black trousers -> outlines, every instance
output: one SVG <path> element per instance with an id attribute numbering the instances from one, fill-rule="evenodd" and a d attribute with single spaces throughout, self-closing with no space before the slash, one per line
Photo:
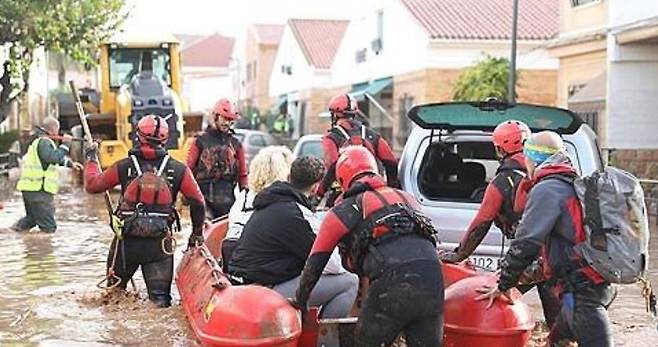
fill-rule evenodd
<path id="1" fill-rule="evenodd" d="M 616 296 L 616 289 L 607 283 L 597 285 L 592 284 L 578 287 L 563 293 L 561 297 L 562 303 L 561 309 L 555 325 L 551 331 L 549 338 L 551 346 L 558 346 L 558 343 L 565 341 L 573 341 L 578 342 L 579 347 L 610 347 L 614 346 L 613 336 L 608 316 L 607 309 Z"/>
<path id="2" fill-rule="evenodd" d="M 57 227 L 55 216 L 54 195 L 43 191 L 31 192 L 25 190 L 22 194 L 26 213 L 26 215 L 14 224 L 14 228 L 18 231 L 27 231 L 37 225 L 42 232 L 50 233 L 55 232 Z"/>
<path id="3" fill-rule="evenodd" d="M 207 181 L 200 183 L 200 188 L 204 196 L 206 207 L 206 214 L 208 218 L 213 219 L 229 214 L 230 209 L 235 201 L 234 191 L 235 187 L 235 183 L 221 180 L 216 181 Z"/>
<path id="4" fill-rule="evenodd" d="M 436 259 L 426 261 L 415 261 L 394 267 L 372 281 L 365 301 L 360 314 L 356 329 L 356 346 L 363 347 L 374 347 L 391 346 L 395 339 L 400 333 L 404 333 L 407 347 L 413 347 L 442 346 L 443 332 L 443 310 L 444 290 L 441 269 Z"/>
<path id="5" fill-rule="evenodd" d="M 229 263 L 233 252 L 237 246 L 237 240 L 235 239 L 224 239 L 222 243 L 221 251 L 222 259 L 222 266 L 224 273 L 229 273 L 228 268 Z"/>
<path id="6" fill-rule="evenodd" d="M 147 288 L 149 299 L 161 307 L 167 307 L 171 305 L 171 286 L 173 278 L 173 255 L 168 255 L 162 251 L 162 239 L 158 238 L 146 238 L 128 237 L 119 243 L 114 269 L 115 274 L 122 279 L 119 287 L 126 289 L 127 284 L 140 266 Z M 116 237 L 112 243 L 108 256 L 107 265 L 109 271 L 114 255 L 115 243 L 117 242 Z M 171 242 L 167 240 L 166 244 L 167 250 L 171 250 Z M 108 285 L 113 285 L 112 281 L 109 281 Z"/>

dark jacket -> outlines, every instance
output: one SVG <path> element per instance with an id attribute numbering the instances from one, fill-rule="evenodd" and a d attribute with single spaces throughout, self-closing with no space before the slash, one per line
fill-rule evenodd
<path id="1" fill-rule="evenodd" d="M 210 128 L 195 138 L 189 150 L 186 161 L 187 166 L 191 169 L 197 181 L 202 184 L 212 181 L 220 180 L 230 182 L 233 187 L 237 182 L 241 189 L 246 188 L 247 184 L 247 169 L 244 150 L 239 140 L 232 131 L 227 132 L 223 132 Z"/>
<path id="2" fill-rule="evenodd" d="M 516 237 L 512 242 L 509 250 L 501 264 L 501 271 L 499 289 L 504 290 L 515 287 L 522 272 L 543 251 L 549 265 L 545 272 L 548 277 L 554 277 L 562 282 L 586 280 L 595 284 L 603 283 L 603 279 L 594 269 L 584 263 L 579 253 L 574 250 L 574 246 L 585 239 L 581 205 L 571 182 L 578 175 L 566 154 L 558 153 L 536 169 L 533 179 L 533 186 L 530 191 L 523 216 L 516 231 Z"/>
<path id="3" fill-rule="evenodd" d="M 310 209 L 311 205 L 307 197 L 299 192 L 286 182 L 275 182 L 257 195 L 253 202 L 254 212 L 246 224 L 229 263 L 229 273 L 244 278 L 246 282 L 253 282 L 265 285 L 275 285 L 299 276 L 302 270 L 315 239 L 315 235 L 310 225 L 304 216 L 302 209 Z"/>
<path id="4" fill-rule="evenodd" d="M 522 153 L 518 153 L 505 157 L 497 171 L 496 175 L 488 185 L 485 192 L 481 205 L 462 240 L 457 251 L 459 258 L 455 261 L 461 261 L 470 256 L 484 238 L 494 222 L 503 232 L 508 237 L 512 238 L 514 235 L 514 228 L 521 216 L 514 211 L 516 192 L 521 181 L 525 176 L 525 170 L 524 157 Z"/>

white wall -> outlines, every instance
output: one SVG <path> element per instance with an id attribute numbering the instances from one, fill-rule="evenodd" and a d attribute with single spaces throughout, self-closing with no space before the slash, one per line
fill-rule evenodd
<path id="1" fill-rule="evenodd" d="M 209 73 L 205 75 L 200 74 L 196 75 L 183 75 L 183 96 L 188 102 L 190 107 L 190 111 L 204 111 L 211 108 L 218 99 L 224 97 L 234 101 L 238 99 L 233 84 L 232 76 L 227 73 Z"/>
<path id="2" fill-rule="evenodd" d="M 290 27 L 286 24 L 282 37 L 270 78 L 270 96 L 274 97 L 296 91 L 310 89 L 318 85 L 326 84 L 328 79 L 327 74 L 318 74 L 313 67 L 310 66 L 299 45 Z M 292 65 L 292 75 L 282 73 L 281 65 Z"/>
<path id="3" fill-rule="evenodd" d="M 431 49 L 428 55 L 427 67 L 449 69 L 459 69 L 471 66 L 487 56 L 510 58 L 510 43 L 506 41 L 482 41 L 478 40 L 458 41 L 434 40 L 431 44 Z M 526 42 L 518 42 L 517 53 L 517 69 L 557 69 L 560 61 L 552 56 L 544 49 L 539 48 L 545 42 Z"/>
<path id="4" fill-rule="evenodd" d="M 373 3 L 362 11 L 363 16 L 351 20 L 332 67 L 333 72 L 332 81 L 332 86 L 343 86 L 395 75 L 422 69 L 426 64 L 429 41 L 427 33 L 416 21 L 405 7 L 397 0 L 381 0 Z M 378 10 L 383 10 L 383 49 L 378 56 L 371 50 L 371 42 L 377 37 L 377 14 Z M 367 47 L 367 56 L 365 62 L 356 64 L 356 51 Z"/>
<path id="5" fill-rule="evenodd" d="M 658 1 L 654 0 L 603 0 L 609 2 L 609 8 L 608 17 L 609 27 L 613 27 L 633 23 L 638 21 L 656 16 L 658 16 Z"/>
<path id="6" fill-rule="evenodd" d="M 658 45 L 628 45 L 620 46 L 616 45 L 614 34 L 608 36 L 608 58 L 609 62 L 608 81 L 608 103 L 607 142 L 604 147 L 632 149 L 658 148 L 658 100 Z"/>

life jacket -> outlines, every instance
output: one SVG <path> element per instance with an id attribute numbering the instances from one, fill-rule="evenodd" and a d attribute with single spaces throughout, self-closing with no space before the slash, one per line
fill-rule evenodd
<path id="1" fill-rule="evenodd" d="M 237 157 L 237 153 L 240 143 L 238 139 L 230 133 L 221 133 L 216 130 L 212 129 L 205 132 L 196 139 L 196 144 L 201 152 L 194 173 L 195 178 L 201 183 L 204 181 L 219 180 L 234 182 L 238 179 L 239 173 L 239 165 Z"/>
<path id="2" fill-rule="evenodd" d="M 129 181 L 123 190 L 116 213 L 123 222 L 123 232 L 125 236 L 155 238 L 164 237 L 170 230 L 175 221 L 177 229 L 180 229 L 179 217 L 175 208 L 175 195 L 170 182 L 172 178 L 164 175 L 169 162 L 169 156 L 165 155 L 158 167 L 144 171 L 135 155 L 130 155 L 133 170 L 129 174 Z"/>
<path id="3" fill-rule="evenodd" d="M 496 175 L 504 175 L 502 182 L 495 187 L 502 193 L 503 201 L 503 205 L 494 220 L 495 225 L 500 229 L 507 238 L 514 238 L 516 226 L 521 219 L 523 211 L 516 211 L 514 207 L 518 188 L 521 182 L 527 175 L 520 165 L 516 165 L 516 161 L 510 156 L 497 170 Z"/>
<path id="4" fill-rule="evenodd" d="M 355 121 L 349 123 L 353 126 L 347 129 L 340 124 L 340 123 L 333 126 L 329 131 L 329 136 L 334 142 L 339 149 L 342 148 L 353 145 L 366 147 L 377 159 L 376 146 L 377 136 L 374 132 L 369 130 L 365 125 Z"/>
<path id="5" fill-rule="evenodd" d="M 361 208 L 364 215 L 362 220 L 353 232 L 347 235 L 338 246 L 342 255 L 348 257 L 353 271 L 359 274 L 363 274 L 363 262 L 366 255 L 374 246 L 393 240 L 404 235 L 416 234 L 436 245 L 436 232 L 429 218 L 410 206 L 406 197 L 398 190 L 388 187 L 373 188 L 368 184 L 364 184 L 348 191 L 347 197 L 362 193 Z M 381 207 L 371 210 L 371 205 L 381 205 Z"/>

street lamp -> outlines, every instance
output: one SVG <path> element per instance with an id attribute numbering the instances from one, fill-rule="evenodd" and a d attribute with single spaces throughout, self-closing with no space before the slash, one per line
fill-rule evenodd
<path id="1" fill-rule="evenodd" d="M 511 48 L 510 67 L 508 85 L 508 96 L 510 105 L 515 103 L 515 95 L 516 73 L 516 66 L 517 44 L 518 17 L 518 6 L 519 0 L 514 0 L 513 15 L 511 43 Z"/>

